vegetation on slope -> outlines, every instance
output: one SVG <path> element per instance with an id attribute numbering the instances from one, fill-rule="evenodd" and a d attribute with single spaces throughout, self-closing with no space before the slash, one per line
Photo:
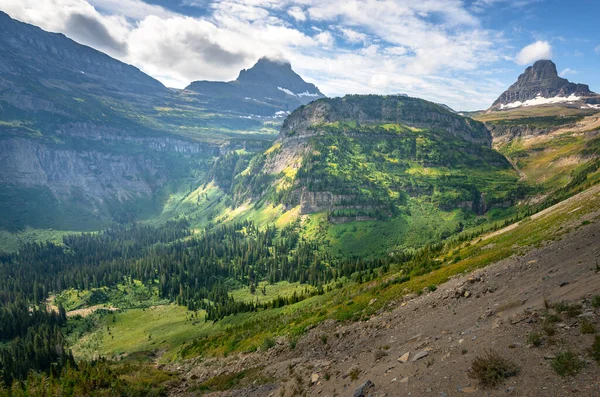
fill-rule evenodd
<path id="1" fill-rule="evenodd" d="M 321 121 L 307 127 L 308 136 L 283 138 L 267 151 L 255 156 L 241 149 L 220 157 L 206 172 L 214 182 L 189 187 L 190 194 L 180 192 L 167 198 L 167 208 L 153 225 L 116 226 L 100 233 L 64 236 L 61 243 L 27 244 L 17 253 L 0 255 L 3 305 L 24 298 L 22 308 L 37 307 L 55 292 L 61 318 L 67 315 L 63 306 L 74 312 L 62 329 L 43 334 L 48 343 L 64 334 L 78 358 L 93 360 L 100 356 L 146 360 L 166 360 L 268 348 L 274 337 L 285 336 L 292 342 L 310 327 L 328 318 L 343 321 L 365 319 L 401 294 L 433 288 L 455 274 L 491 263 L 561 233 L 556 226 L 565 220 L 554 213 L 540 219 L 526 218 L 534 209 L 519 210 L 512 205 L 537 186 L 517 183 L 518 175 L 501 155 L 479 142 L 438 126 L 416 126 L 399 122 L 374 122 L 371 116 L 380 114 L 369 109 L 361 123 L 346 121 Z M 597 183 L 598 163 L 592 161 L 573 168 L 569 178 L 556 182 L 556 192 L 535 211 Z M 76 369 L 68 355 L 49 359 L 61 363 L 54 373 L 64 379 L 85 374 L 91 364 L 83 363 Z M 574 141 L 569 137 L 555 140 L 556 146 L 597 157 L 596 140 Z M 296 139 L 307 146 L 280 172 L 267 172 Z M 474 237 L 520 220 L 511 234 L 498 234 L 477 242 Z M 585 208 L 567 208 L 575 215 L 595 209 L 598 203 L 588 196 Z M 161 225 L 161 221 L 184 213 L 198 229 L 192 231 L 186 219 Z M 311 201 L 311 194 L 326 193 L 329 199 L 323 207 Z M 116 370 L 115 364 L 103 363 L 102 371 Z M 52 366 L 26 364 L 43 372 Z M 32 377 L 23 387 L 35 385 L 39 378 Z M 430 104 L 427 109 L 451 117 Z M 18 380 L 25 376 L 22 371 L 11 375 Z M 42 330 L 51 319 L 33 327 Z M 60 379 L 51 381 L 54 386 L 63 387 Z M 170 377 L 160 374 L 158 385 Z M 6 348 L 18 348 L 14 340 Z"/>

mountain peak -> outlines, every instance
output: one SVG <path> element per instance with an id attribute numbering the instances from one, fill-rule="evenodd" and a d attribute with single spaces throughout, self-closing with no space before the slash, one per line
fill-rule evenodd
<path id="1" fill-rule="evenodd" d="M 265 57 L 262 57 L 250 68 L 241 71 L 236 81 L 243 84 L 252 84 L 267 85 L 285 88 L 293 92 L 307 92 L 320 94 L 317 88 L 313 85 L 305 82 L 297 73 L 293 71 L 290 62 L 283 60 L 278 60 Z"/>
<path id="2" fill-rule="evenodd" d="M 552 60 L 538 60 L 530 67 L 527 69 L 531 69 L 530 68 L 535 71 L 547 71 L 557 76 L 558 75 L 556 65 Z"/>
<path id="3" fill-rule="evenodd" d="M 281 59 L 277 59 L 266 57 L 261 57 L 252 68 L 257 68 L 264 67 L 273 68 L 290 69 L 291 71 L 291 64 L 289 61 Z"/>
<path id="4" fill-rule="evenodd" d="M 522 82 L 540 82 L 546 80 L 565 80 L 560 78 L 558 74 L 556 65 L 553 61 L 549 60 L 537 60 L 533 65 L 528 67 L 523 74 L 519 76 L 518 80 Z"/>
<path id="5" fill-rule="evenodd" d="M 261 57 L 251 68 L 241 70 L 236 81 L 226 82 L 197 81 L 192 83 L 185 89 L 202 96 L 204 100 L 211 101 L 222 110 L 224 106 L 231 112 L 273 117 L 282 117 L 302 105 L 324 96 L 314 84 L 308 83 L 292 69 L 290 62 L 266 57 Z M 221 99 L 225 96 L 229 99 L 225 102 Z"/>
<path id="6" fill-rule="evenodd" d="M 250 68 L 241 70 L 237 81 L 250 80 L 260 76 L 284 75 L 295 75 L 295 73 L 292 69 L 291 64 L 287 61 L 270 59 L 266 57 L 262 57 Z"/>
<path id="7" fill-rule="evenodd" d="M 518 78 L 516 82 L 512 85 L 495 101 L 492 107 L 500 109 L 542 104 L 574 101 L 580 99 L 580 97 L 586 97 L 594 95 L 590 90 L 588 85 L 572 83 L 558 75 L 556 64 L 550 60 L 538 60 L 533 65 L 528 67 Z"/>

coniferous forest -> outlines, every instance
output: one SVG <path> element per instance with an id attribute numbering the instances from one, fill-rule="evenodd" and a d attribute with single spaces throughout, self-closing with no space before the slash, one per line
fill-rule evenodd
<path id="1" fill-rule="evenodd" d="M 7 341 L 18 338 L 1 352 L 0 367 L 4 384 L 9 385 L 16 380 L 26 380 L 30 370 L 41 371 L 57 378 L 64 368 L 76 365 L 66 346 L 60 328 L 66 321 L 65 309 L 59 306 L 57 312 L 47 309 L 45 303 L 50 294 L 71 288 L 83 290 L 104 287 L 112 287 L 131 279 L 139 280 L 150 288 L 156 288 L 160 296 L 195 311 L 205 309 L 207 320 L 216 321 L 230 314 L 283 306 L 323 292 L 323 285 L 343 276 L 349 277 L 353 272 L 381 267 L 385 260 L 361 260 L 347 261 L 335 260 L 311 242 L 302 241 L 292 226 L 279 230 L 273 227 L 259 228 L 251 222 L 241 222 L 217 227 L 198 236 L 191 235 L 187 221 L 171 221 L 159 227 L 137 225 L 125 226 L 119 225 L 101 232 L 64 236 L 63 244 L 45 243 L 26 244 L 19 252 L 0 256 L 0 285 L 2 306 L 0 310 L 0 340 Z M 306 283 L 318 288 L 312 292 L 302 295 L 295 294 L 286 298 L 279 297 L 268 303 L 234 301 L 225 283 L 234 280 L 241 285 L 253 286 L 264 278 L 271 283 L 283 281 Z"/>

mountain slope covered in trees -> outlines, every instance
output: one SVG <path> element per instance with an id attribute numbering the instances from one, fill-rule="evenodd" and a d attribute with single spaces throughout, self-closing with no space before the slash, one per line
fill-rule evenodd
<path id="1" fill-rule="evenodd" d="M 264 214 L 270 220 L 282 224 L 303 217 L 310 220 L 302 223 L 306 239 L 318 237 L 334 246 L 334 250 L 349 255 L 359 254 L 361 244 L 366 252 L 375 252 L 364 234 L 377 235 L 383 233 L 390 238 L 378 241 L 377 254 L 410 246 L 415 247 L 447 237 L 479 217 L 503 211 L 513 205 L 526 191 L 517 182 L 518 176 L 508 161 L 490 147 L 492 138 L 483 124 L 460 116 L 430 102 L 402 96 L 347 96 L 343 98 L 323 99 L 300 108 L 287 118 L 277 141 L 265 152 L 250 158 L 233 154 L 220 159 L 215 165 L 214 180 L 216 185 L 232 197 L 232 215 L 228 214 L 223 219 Z M 393 224 L 395 231 L 382 231 Z M 236 208 L 244 209 L 241 215 L 236 213 Z"/>

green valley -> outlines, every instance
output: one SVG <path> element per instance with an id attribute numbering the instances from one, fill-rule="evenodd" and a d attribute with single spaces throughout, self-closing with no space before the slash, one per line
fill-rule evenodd
<path id="1" fill-rule="evenodd" d="M 503 387 L 504 378 L 521 377 L 573 393 L 595 388 L 600 299 L 597 236 L 600 219 L 600 97 L 583 84 L 570 83 L 550 60 L 536 60 L 486 111 L 456 112 L 448 106 L 403 94 L 326 97 L 279 58 L 261 57 L 231 81 L 193 81 L 184 89 L 170 89 L 140 70 L 63 36 L 17 21 L 0 11 L 0 340 L 0 396 L 241 396 L 356 395 L 423 395 L 432 392 L 511 394 L 517 382 Z M 243 51 L 238 54 L 190 36 L 199 47 L 220 57 L 248 57 Z M 304 21 L 304 10 L 289 8 L 287 17 Z M 515 394 L 537 395 L 524 381 Z M 319 38 L 301 45 L 330 42 L 317 26 Z"/>

